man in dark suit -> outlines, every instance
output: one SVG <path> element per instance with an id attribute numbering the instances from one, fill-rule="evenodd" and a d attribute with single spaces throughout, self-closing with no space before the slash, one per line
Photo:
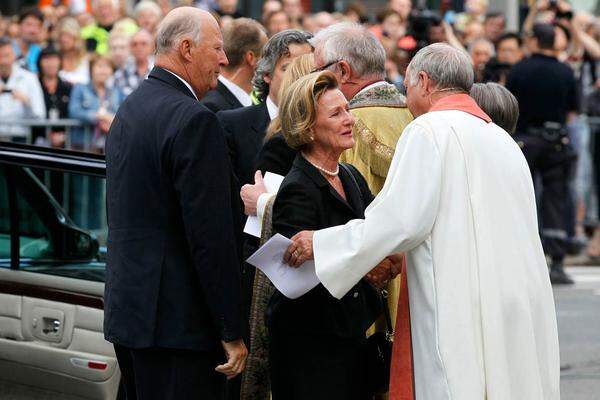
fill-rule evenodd
<path id="1" fill-rule="evenodd" d="M 263 57 L 258 61 L 257 71 L 253 82 L 255 90 L 263 100 L 261 104 L 233 110 L 219 112 L 217 115 L 223 127 L 227 141 L 231 162 L 239 183 L 238 192 L 242 185 L 253 181 L 256 157 L 261 147 L 269 123 L 277 114 L 278 92 L 284 72 L 290 62 L 299 55 L 311 52 L 312 48 L 308 42 L 311 35 L 297 30 L 288 30 L 275 35 L 268 41 L 263 50 Z M 244 321 L 248 322 L 251 303 L 252 288 L 254 277 L 254 267 L 244 263 L 242 270 L 242 278 L 243 294 L 242 298 Z M 243 254 L 244 260 L 258 248 L 258 239 L 245 234 Z M 241 204 L 238 210 L 240 218 L 245 218 Z"/>
<path id="2" fill-rule="evenodd" d="M 106 339 L 114 344 L 129 400 L 164 399 L 223 399 L 225 378 L 232 378 L 243 370 L 247 353 L 242 337 L 244 329 L 240 314 L 240 275 L 236 233 L 238 204 L 222 131 L 214 114 L 199 103 L 198 99 L 215 86 L 220 67 L 227 64 L 218 24 L 209 13 L 188 6 L 171 10 L 158 28 L 156 66 L 145 81 L 126 100 L 117 113 L 107 138 L 107 207 L 109 227 L 104 329 Z"/>
<path id="3" fill-rule="evenodd" d="M 296 30 L 287 30 L 274 35 L 265 45 L 262 56 L 258 63 L 253 83 L 255 92 L 258 93 L 262 102 L 254 106 L 219 112 L 217 115 L 225 132 L 232 164 L 240 185 L 254 182 L 255 163 L 258 152 L 262 146 L 267 128 L 271 120 L 277 116 L 278 110 L 278 94 L 283 76 L 288 65 L 298 56 L 311 52 L 312 48 L 308 42 L 310 34 Z"/>
<path id="4" fill-rule="evenodd" d="M 214 112 L 249 106 L 253 104 L 251 94 L 252 86 L 251 82 L 255 72 L 257 62 L 261 55 L 262 49 L 267 40 L 266 34 L 263 27 L 257 21 L 247 18 L 239 18 L 226 24 L 223 31 L 224 50 L 229 62 L 228 66 L 224 67 L 219 79 L 216 89 L 209 91 L 200 102 Z"/>

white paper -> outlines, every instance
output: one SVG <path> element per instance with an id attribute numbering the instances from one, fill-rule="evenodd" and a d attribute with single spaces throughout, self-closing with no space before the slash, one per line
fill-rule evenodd
<path id="1" fill-rule="evenodd" d="M 319 284 L 319 280 L 316 274 L 315 269 L 314 261 L 308 261 L 297 268 L 292 268 L 283 261 L 284 254 L 292 241 L 280 234 L 276 234 L 270 239 L 251 256 L 246 261 L 250 264 L 260 269 L 283 295 L 291 299 L 295 299 L 305 294 Z"/>
<path id="2" fill-rule="evenodd" d="M 267 171 L 264 176 L 263 181 L 268 194 L 276 194 L 284 178 L 284 177 L 278 174 L 272 173 Z M 260 238 L 262 229 L 262 220 L 255 216 L 248 216 L 247 221 L 244 228 L 244 233 Z"/>

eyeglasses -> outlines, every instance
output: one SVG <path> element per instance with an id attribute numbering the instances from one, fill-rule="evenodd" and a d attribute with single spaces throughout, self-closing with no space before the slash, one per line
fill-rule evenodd
<path id="1" fill-rule="evenodd" d="M 335 60 L 337 61 L 333 61 L 321 67 L 317 68 L 316 68 L 310 72 L 312 73 L 319 72 L 323 71 L 336 64 L 344 60 Z"/>

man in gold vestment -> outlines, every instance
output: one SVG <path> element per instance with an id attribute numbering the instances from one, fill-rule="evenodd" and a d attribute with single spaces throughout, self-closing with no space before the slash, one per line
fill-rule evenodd
<path id="1" fill-rule="evenodd" d="M 370 31 L 362 26 L 351 23 L 338 23 L 318 32 L 310 41 L 314 48 L 316 70 L 330 70 L 336 74 L 342 91 L 349 102 L 350 109 L 356 121 L 353 131 L 355 146 L 342 154 L 341 161 L 354 165 L 365 178 L 373 194 L 377 195 L 383 186 L 393 157 L 396 144 L 404 128 L 412 121 L 413 117 L 406 105 L 405 98 L 395 86 L 385 81 L 385 51 L 382 45 Z M 388 303 L 393 324 L 396 316 L 400 284 L 400 276 L 388 283 Z M 377 325 L 384 323 L 383 318 Z"/>

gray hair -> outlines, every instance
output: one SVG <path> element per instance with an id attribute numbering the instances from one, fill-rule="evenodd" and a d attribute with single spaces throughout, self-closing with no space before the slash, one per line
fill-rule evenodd
<path id="1" fill-rule="evenodd" d="M 350 65 L 354 73 L 360 77 L 371 77 L 379 79 L 385 79 L 385 65 L 386 55 L 385 50 L 380 42 L 371 31 L 359 24 L 348 22 L 341 22 L 330 26 L 318 32 L 311 41 L 312 46 L 319 49 L 326 65 L 334 62 L 344 60 Z"/>
<path id="2" fill-rule="evenodd" d="M 419 72 L 425 72 L 436 85 L 436 88 L 440 90 L 453 90 L 469 92 L 474 82 L 474 72 L 470 57 L 464 52 L 444 43 L 436 43 L 425 47 L 418 51 L 409 64 L 407 70 L 407 81 L 411 84 L 416 84 Z"/>
<path id="3" fill-rule="evenodd" d="M 478 83 L 474 84 L 470 92 L 471 97 L 475 100 L 482 110 L 491 118 L 494 123 L 512 135 L 515 131 L 519 115 L 519 107 L 517 99 L 509 90 L 497 83 L 490 82 L 488 83 Z"/>
<path id="4" fill-rule="evenodd" d="M 289 54 L 289 46 L 292 44 L 309 44 L 309 40 L 312 36 L 312 34 L 298 30 L 289 29 L 291 30 L 285 30 L 274 35 L 270 38 L 263 48 L 262 57 L 258 60 L 256 69 L 252 83 L 255 91 L 259 98 L 264 99 L 267 97 L 269 90 L 269 84 L 264 80 L 264 76 L 268 75 L 272 77 L 277 62 L 280 58 Z"/>
<path id="5" fill-rule="evenodd" d="M 156 55 L 167 53 L 173 50 L 178 45 L 180 41 L 186 37 L 190 37 L 195 45 L 199 44 L 201 37 L 201 23 L 196 15 L 183 14 L 174 18 L 167 18 L 162 20 L 157 29 L 156 42 Z"/>
<path id="6" fill-rule="evenodd" d="M 135 6 L 134 11 L 134 16 L 137 18 L 142 11 L 150 11 L 154 12 L 157 16 L 161 17 L 162 15 L 162 11 L 159 5 L 153 1 L 149 0 L 143 0 Z"/>
<path id="7" fill-rule="evenodd" d="M 495 48 L 494 44 L 490 41 L 484 38 L 479 38 L 474 41 L 470 44 L 468 48 L 469 54 L 473 54 L 474 49 L 477 45 L 482 44 L 486 45 L 488 48 L 492 57 L 495 56 Z"/>

